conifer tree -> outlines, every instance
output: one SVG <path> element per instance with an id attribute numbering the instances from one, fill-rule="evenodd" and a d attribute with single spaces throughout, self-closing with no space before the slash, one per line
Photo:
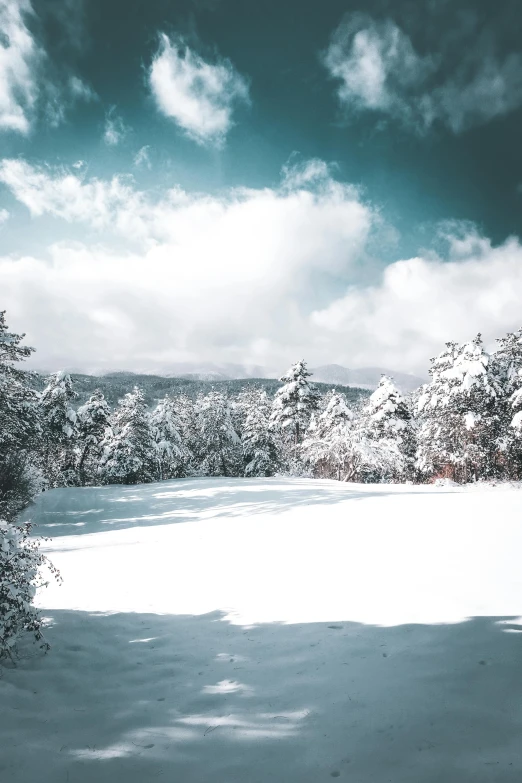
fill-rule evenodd
<path id="1" fill-rule="evenodd" d="M 153 481 L 155 477 L 155 458 L 152 434 L 143 392 L 136 386 L 132 392 L 126 394 L 119 404 L 111 419 L 111 425 L 103 443 L 103 453 L 100 473 L 105 483 L 133 484 Z"/>
<path id="2" fill-rule="evenodd" d="M 241 436 L 245 466 L 245 476 L 273 476 L 279 465 L 279 459 L 275 436 L 269 426 L 271 410 L 271 404 L 265 391 L 260 389 L 251 389 L 248 395 L 243 396 L 241 403 L 244 407 L 245 416 Z"/>
<path id="3" fill-rule="evenodd" d="M 21 371 L 17 365 L 29 357 L 34 349 L 22 344 L 25 335 L 9 332 L 4 310 L 0 314 L 0 519 L 13 521 L 17 514 L 29 501 L 37 488 L 38 477 L 35 470 L 36 452 L 40 445 L 41 430 L 38 407 L 38 394 L 29 386 L 34 377 L 31 373 Z"/>
<path id="4" fill-rule="evenodd" d="M 69 374 L 61 371 L 49 376 L 47 385 L 40 396 L 39 406 L 42 423 L 43 435 L 43 469 L 45 477 L 51 487 L 73 485 L 77 483 L 75 448 L 77 435 L 76 414 L 71 404 L 76 395 L 72 387 L 72 382 Z"/>
<path id="5" fill-rule="evenodd" d="M 110 409 L 101 390 L 95 390 L 87 402 L 78 408 L 77 413 L 78 461 L 77 467 L 80 484 L 94 483 L 99 479 L 98 470 L 103 450 L 102 445 L 110 425 Z"/>
<path id="6" fill-rule="evenodd" d="M 414 428 L 410 411 L 406 400 L 390 378 L 383 374 L 377 388 L 370 397 L 364 412 L 369 435 L 376 439 L 386 439 L 395 443 L 399 452 L 403 455 L 403 460 L 396 464 L 399 471 L 394 473 L 393 478 L 397 480 L 408 477 L 412 478 L 415 455 L 415 447 Z"/>
<path id="7" fill-rule="evenodd" d="M 312 415 L 318 408 L 319 396 L 316 389 L 307 379 L 312 375 L 307 369 L 305 361 L 302 360 L 291 366 L 288 370 L 279 380 L 284 384 L 276 393 L 272 405 L 271 426 L 281 431 L 294 445 L 297 449 L 306 431 Z"/>
<path id="8" fill-rule="evenodd" d="M 177 401 L 168 395 L 157 404 L 151 415 L 150 421 L 159 480 L 178 478 L 187 475 L 191 455 L 183 440 L 183 424 L 177 408 Z"/>
<path id="9" fill-rule="evenodd" d="M 232 409 L 230 400 L 221 392 L 213 390 L 206 395 L 200 395 L 197 400 L 195 408 L 195 428 L 197 433 L 196 456 L 199 474 L 207 476 L 238 476 L 243 475 L 243 459 L 240 439 L 234 427 L 232 416 Z"/>

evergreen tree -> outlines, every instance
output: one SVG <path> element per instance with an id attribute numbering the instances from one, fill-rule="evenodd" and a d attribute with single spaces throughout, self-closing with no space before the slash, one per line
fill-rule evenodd
<path id="1" fill-rule="evenodd" d="M 495 365 L 483 348 L 481 338 L 479 334 L 474 340 L 460 347 L 453 343 L 447 343 L 447 350 L 433 361 L 431 370 L 432 382 L 426 387 L 418 402 L 418 414 L 420 422 L 418 458 L 420 470 L 446 476 L 463 483 L 473 478 L 495 476 L 499 471 L 497 448 L 500 426 L 498 404 L 502 391 Z"/>
<path id="2" fill-rule="evenodd" d="M 177 401 L 167 395 L 164 399 L 159 402 L 150 417 L 150 422 L 155 452 L 158 475 L 159 480 L 175 478 L 186 476 L 191 455 L 183 440 L 183 424 L 177 409 Z"/>
<path id="3" fill-rule="evenodd" d="M 277 446 L 274 435 L 269 426 L 271 410 L 271 404 L 265 391 L 260 389 L 250 389 L 248 395 L 243 396 L 241 403 L 244 407 L 245 416 L 241 434 L 246 476 L 273 476 L 278 469 L 279 461 Z"/>
<path id="4" fill-rule="evenodd" d="M 152 434 L 143 393 L 139 388 L 135 387 L 133 392 L 126 394 L 120 402 L 111 419 L 111 426 L 106 435 L 103 445 L 103 453 L 100 472 L 105 483 L 128 484 L 144 483 L 155 480 L 155 456 Z"/>
<path id="5" fill-rule="evenodd" d="M 407 477 L 412 477 L 415 457 L 415 445 L 414 428 L 410 411 L 406 400 L 390 378 L 382 374 L 378 387 L 372 394 L 364 411 L 368 432 L 373 438 L 393 441 L 403 456 L 400 467 L 400 472 L 393 475 L 396 480 Z"/>
<path id="6" fill-rule="evenodd" d="M 352 454 L 352 434 L 354 414 L 348 407 L 344 396 L 334 390 L 326 396 L 325 407 L 317 417 L 313 414 L 302 445 L 302 453 L 305 463 L 311 466 L 315 475 L 327 478 L 334 478 L 342 480 L 350 469 Z"/>
<path id="7" fill-rule="evenodd" d="M 77 411 L 78 459 L 77 467 L 80 484 L 95 483 L 98 479 L 98 469 L 103 450 L 103 443 L 110 424 L 110 409 L 101 390 L 96 390 L 85 404 L 79 407 Z"/>
<path id="8" fill-rule="evenodd" d="M 199 474 L 207 476 L 238 476 L 243 475 L 243 459 L 240 439 L 234 427 L 232 409 L 230 400 L 220 392 L 213 390 L 206 395 L 199 395 L 195 408 L 195 427 L 197 434 L 197 441 L 195 445 L 196 457 Z"/>
<path id="9" fill-rule="evenodd" d="M 70 375 L 64 372 L 58 372 L 49 376 L 48 383 L 40 397 L 39 405 L 43 432 L 43 469 L 45 478 L 51 487 L 73 485 L 77 483 L 75 449 L 77 432 L 76 423 L 76 414 L 70 403 L 76 396 L 72 386 Z"/>
<path id="10" fill-rule="evenodd" d="M 319 396 L 315 388 L 308 380 L 311 374 L 306 367 L 306 363 L 302 360 L 293 365 L 289 369 L 279 380 L 284 384 L 276 393 L 273 402 L 270 422 L 273 427 L 280 430 L 297 448 L 303 437 L 309 424 L 312 414 L 318 407 Z"/>
<path id="11" fill-rule="evenodd" d="M 498 402 L 499 434 L 497 445 L 499 461 L 503 463 L 504 473 L 507 478 L 518 479 L 522 478 L 522 327 L 517 332 L 508 334 L 504 337 L 497 340 L 498 346 L 492 357 L 502 389 L 502 395 Z"/>
<path id="12" fill-rule="evenodd" d="M 4 310 L 0 315 L 0 519 L 12 521 L 37 490 L 38 478 L 35 466 L 35 453 L 40 444 L 41 430 L 38 407 L 38 394 L 28 385 L 34 376 L 19 369 L 16 365 L 30 356 L 34 349 L 21 344 L 25 335 L 8 332 Z"/>

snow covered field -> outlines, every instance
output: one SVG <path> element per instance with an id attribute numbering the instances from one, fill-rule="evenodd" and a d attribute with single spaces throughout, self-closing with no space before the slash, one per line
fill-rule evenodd
<path id="1" fill-rule="evenodd" d="M 472 488 L 356 485 L 294 479 L 192 479 L 129 487 L 60 489 L 45 493 L 27 515 L 38 523 L 37 533 L 54 537 L 45 549 L 64 577 L 64 586 L 52 585 L 37 597 L 50 623 L 46 634 L 53 648 L 46 657 L 27 647 L 18 668 L 6 668 L 0 680 L 0 783 L 146 783 L 157 780 L 177 783 L 315 783 L 337 778 L 355 783 L 484 783 L 522 780 L 522 492 L 517 488 Z"/>

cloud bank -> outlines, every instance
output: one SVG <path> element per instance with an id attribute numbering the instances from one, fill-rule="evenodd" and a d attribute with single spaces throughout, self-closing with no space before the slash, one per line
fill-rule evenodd
<path id="1" fill-rule="evenodd" d="M 522 247 L 516 238 L 495 247 L 468 224 L 446 228 L 447 252 L 442 258 L 433 254 L 397 261 L 384 268 L 374 285 L 363 284 L 360 269 L 374 261 L 367 250 L 383 226 L 381 217 L 353 186 L 336 181 L 326 163 L 316 160 L 285 169 L 280 183 L 272 188 L 230 190 L 219 195 L 191 194 L 176 188 L 154 196 L 136 189 L 130 178 L 90 179 L 76 171 L 38 167 L 21 160 L 3 160 L 0 167 L 0 179 L 37 220 L 51 220 L 88 227 L 96 235 L 92 241 L 53 243 L 42 255 L 0 256 L 0 284 L 12 327 L 28 332 L 28 340 L 38 348 L 34 363 L 44 368 L 77 367 L 89 370 L 131 369 L 168 372 L 170 364 L 182 361 L 211 361 L 259 364 L 279 372 L 301 355 L 314 364 L 336 362 L 348 366 L 383 365 L 424 375 L 430 357 L 440 351 L 446 339 L 466 340 L 480 330 L 487 341 L 519 326 L 522 291 Z M 113 244 L 115 237 L 125 245 L 118 252 Z"/>

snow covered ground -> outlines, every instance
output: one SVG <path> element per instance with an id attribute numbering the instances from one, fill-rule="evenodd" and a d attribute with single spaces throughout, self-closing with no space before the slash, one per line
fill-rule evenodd
<path id="1" fill-rule="evenodd" d="M 141 486 L 52 490 L 44 494 L 27 515 L 38 523 L 38 533 L 54 537 L 45 549 L 64 577 L 64 586 L 52 585 L 37 597 L 49 622 L 47 634 L 53 650 L 44 657 L 28 646 L 17 668 L 6 668 L 0 678 L 0 783 L 146 783 L 157 780 L 179 783 L 310 783 L 337 778 L 355 783 L 484 783 L 522 780 L 522 491 L 517 487 L 475 488 L 354 485 L 294 479 L 193 479 Z"/>

